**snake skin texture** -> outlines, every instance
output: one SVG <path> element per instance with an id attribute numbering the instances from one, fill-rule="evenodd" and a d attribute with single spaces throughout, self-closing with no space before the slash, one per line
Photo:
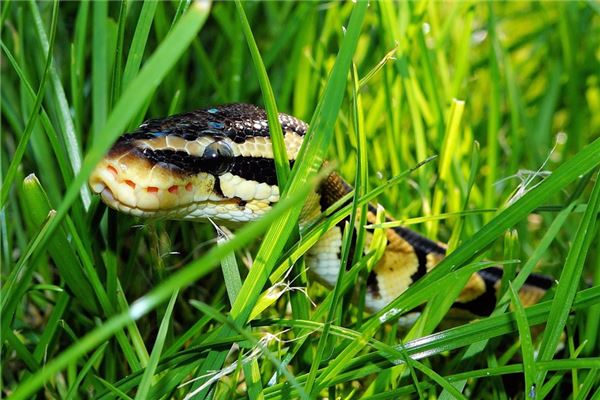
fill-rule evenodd
<path id="1" fill-rule="evenodd" d="M 212 219 L 225 224 L 237 224 L 261 218 L 279 199 L 273 152 L 266 112 L 257 106 L 245 104 L 233 104 L 204 109 L 144 122 L 136 131 L 122 135 L 96 168 L 89 180 L 90 187 L 111 208 L 140 217 L 201 220 Z M 370 311 L 377 311 L 389 303 L 439 263 L 446 254 L 445 246 L 406 228 L 399 227 L 385 230 L 386 249 L 368 276 L 365 304 Z M 454 305 L 478 315 L 487 315 L 494 309 L 502 275 L 502 268 L 492 267 L 473 274 Z M 306 256 L 307 265 L 314 276 L 327 285 L 334 285 L 339 274 L 342 231 L 345 220 L 323 235 Z M 305 205 L 300 222 L 304 226 L 353 189 L 337 173 L 331 173 Z M 278 116 L 281 124 L 289 163 L 293 165 L 308 127 L 303 121 L 283 113 Z M 537 302 L 552 284 L 552 279 L 534 274 L 523 287 L 520 296 L 526 306 Z M 367 220 L 375 222 L 376 208 L 370 205 Z M 374 231 L 366 231 L 366 242 L 368 247 Z M 352 248 L 352 252 L 365 250 Z"/>

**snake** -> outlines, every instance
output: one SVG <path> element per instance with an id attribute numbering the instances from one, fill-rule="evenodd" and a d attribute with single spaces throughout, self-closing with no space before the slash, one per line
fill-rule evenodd
<path id="1" fill-rule="evenodd" d="M 235 226 L 261 218 L 279 201 L 281 191 L 278 185 L 271 134 L 266 111 L 256 105 L 238 103 L 212 107 L 143 122 L 135 131 L 120 136 L 89 177 L 89 187 L 112 209 L 138 217 L 180 220 L 210 220 Z M 365 306 L 368 311 L 375 312 L 382 309 L 435 267 L 446 255 L 446 246 L 404 226 L 384 229 L 384 250 L 366 278 Z M 453 305 L 477 316 L 489 315 L 495 309 L 504 270 L 496 265 L 473 272 Z M 335 286 L 340 270 L 344 220 L 325 233 L 307 253 L 305 259 L 309 272 L 328 287 Z M 331 172 L 308 198 L 300 216 L 299 224 L 309 224 L 353 189 L 337 172 Z M 287 158 L 292 168 L 308 129 L 308 124 L 290 115 L 279 113 L 278 118 L 282 129 Z M 553 284 L 553 280 L 545 275 L 531 274 L 518 293 L 525 306 L 537 303 Z M 369 205 L 367 219 L 374 223 L 377 211 L 375 205 Z M 353 251 L 365 251 L 374 233 L 367 229 L 364 249 L 353 249 Z"/>

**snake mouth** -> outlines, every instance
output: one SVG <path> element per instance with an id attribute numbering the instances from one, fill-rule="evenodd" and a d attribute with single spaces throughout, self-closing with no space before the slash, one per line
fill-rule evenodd
<path id="1" fill-rule="evenodd" d="M 113 193 L 109 186 L 105 186 L 102 184 L 97 184 L 93 190 L 100 195 L 103 202 L 110 207 L 115 210 L 136 216 L 143 217 L 156 217 L 160 215 L 164 211 L 143 209 L 136 207 L 132 207 L 120 201 Z"/>
<path id="2" fill-rule="evenodd" d="M 229 206 L 238 206 L 240 201 L 233 199 L 227 199 L 219 201 L 210 201 L 210 200 L 194 202 L 168 209 L 145 209 L 138 207 L 132 207 L 124 203 L 117 198 L 109 187 L 98 184 L 94 190 L 97 193 L 101 196 L 103 202 L 112 208 L 118 211 L 139 217 L 150 218 L 161 218 L 180 219 L 195 218 L 195 212 L 201 210 L 208 215 L 205 217 L 211 217 L 211 213 L 215 219 L 221 219 L 216 211 L 212 213 L 209 211 Z"/>
<path id="3" fill-rule="evenodd" d="M 89 185 L 93 192 L 97 193 L 108 206 L 119 211 L 146 217 L 164 215 L 171 215 L 175 217 L 185 217 L 191 206 L 198 207 L 199 203 L 211 201 L 222 201 L 223 199 L 213 192 L 214 178 L 207 176 L 174 174 L 166 168 L 159 165 L 149 165 L 147 161 L 130 154 L 126 154 L 116 158 L 107 157 L 101 161 L 93 172 L 89 180 Z"/>
<path id="4" fill-rule="evenodd" d="M 89 186 L 93 192 L 100 195 L 103 202 L 111 208 L 121 212 L 140 217 L 172 219 L 201 219 L 212 218 L 216 220 L 243 222 L 255 219 L 270 208 L 269 200 L 245 201 L 237 197 L 226 197 L 220 193 L 220 186 L 216 177 L 210 174 L 199 174 L 189 175 L 173 174 L 170 170 L 159 165 L 150 165 L 143 159 L 122 156 L 118 158 L 106 157 L 94 170 L 89 180 Z"/>

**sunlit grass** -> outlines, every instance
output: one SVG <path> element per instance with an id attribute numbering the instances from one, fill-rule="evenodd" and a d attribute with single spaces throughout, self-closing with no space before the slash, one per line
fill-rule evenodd
<path id="1" fill-rule="evenodd" d="M 307 2 L 223 3 L 193 2 L 63 3 L 3 1 L 2 6 L 2 190 L 1 200 L 2 296 L 2 395 L 59 398 L 235 398 L 432 398 L 527 396 L 583 399 L 600 393 L 600 264 L 598 232 L 600 141 L 600 9 L 594 2 L 415 2 L 327 3 Z M 145 221 L 114 213 L 89 194 L 85 182 L 95 164 L 120 134 L 149 118 L 233 101 L 255 103 L 311 121 L 308 143 L 290 174 L 278 167 L 285 200 L 264 219 L 236 230 L 231 241 L 217 241 L 212 225 L 172 221 Z M 435 239 L 449 243 L 451 254 L 439 267 L 374 317 L 363 313 L 366 272 L 376 251 L 350 256 L 351 234 L 360 242 L 363 232 L 346 229 L 343 252 L 348 268 L 334 288 L 323 288 L 306 270 L 302 256 L 324 231 L 376 198 L 390 214 Z M 470 273 L 490 264 L 485 259 L 506 263 L 516 276 L 502 285 L 502 298 L 492 316 L 458 327 L 447 310 Z M 299 231 L 296 222 L 304 199 L 321 178 L 316 168 L 325 157 L 356 188 L 351 205 L 328 211 L 320 222 Z M 514 294 L 534 270 L 557 278 L 557 286 L 540 305 L 523 309 Z M 423 303 L 422 316 L 410 330 L 401 329 L 394 321 Z"/>

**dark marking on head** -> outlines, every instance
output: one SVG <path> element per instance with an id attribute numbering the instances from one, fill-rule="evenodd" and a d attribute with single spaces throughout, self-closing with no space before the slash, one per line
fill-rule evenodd
<path id="1" fill-rule="evenodd" d="M 257 136 L 270 137 L 266 111 L 256 106 L 247 104 L 232 104 L 198 110 L 157 119 L 150 119 L 141 124 L 136 131 L 122 135 L 117 143 L 132 145 L 135 140 L 150 139 L 156 137 L 155 134 L 177 136 L 192 141 L 203 136 L 227 137 L 237 143 L 243 143 L 247 138 Z M 303 137 L 309 127 L 304 121 L 280 112 L 279 119 L 283 132 L 291 131 Z"/>
<path id="2" fill-rule="evenodd" d="M 108 153 L 108 156 L 116 158 L 124 154 L 129 151 L 138 151 L 134 146 L 134 141 L 128 139 L 124 137 L 128 135 L 125 135 L 120 137 L 116 143 L 112 146 Z"/>
<path id="3" fill-rule="evenodd" d="M 234 175 L 239 176 L 247 180 L 252 180 L 266 183 L 270 185 L 277 185 L 277 178 L 274 160 L 269 158 L 255 157 L 238 157 L 233 160 L 229 170 Z M 290 159 L 290 168 L 293 168 L 294 161 Z"/>
<path id="4" fill-rule="evenodd" d="M 221 122 L 219 122 L 209 121 L 208 124 L 209 127 L 215 129 L 220 129 L 224 128 L 224 124 Z"/>
<path id="5" fill-rule="evenodd" d="M 213 193 L 221 197 L 225 197 L 221 188 L 220 183 L 219 177 L 215 177 L 214 183 L 213 186 Z"/>
<path id="6" fill-rule="evenodd" d="M 203 172 L 218 176 L 228 172 L 247 180 L 252 180 L 266 183 L 270 185 L 276 185 L 277 181 L 274 160 L 269 158 L 257 157 L 234 157 L 229 154 L 216 151 L 210 151 L 208 155 L 200 157 L 193 156 L 184 151 L 143 149 L 140 153 L 143 157 L 153 164 L 161 164 L 175 173 L 187 176 L 196 174 Z M 294 162 L 290 160 L 290 167 L 292 167 Z"/>

